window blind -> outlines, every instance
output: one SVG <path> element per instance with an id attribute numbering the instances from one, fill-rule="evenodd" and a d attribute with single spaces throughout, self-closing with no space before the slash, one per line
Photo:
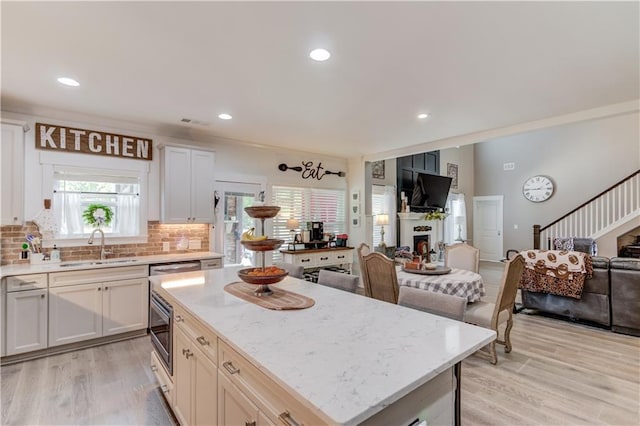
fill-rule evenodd
<path id="1" fill-rule="evenodd" d="M 346 192 L 342 190 L 307 188 L 279 186 L 273 186 L 272 191 L 272 200 L 274 205 L 280 206 L 281 210 L 272 222 L 272 238 L 282 239 L 290 243 L 294 234 L 286 227 L 288 219 L 298 219 L 301 228 L 294 231 L 297 233 L 310 228 L 307 222 L 323 221 L 323 229 L 325 233 L 337 234 L 346 232 Z M 282 257 L 279 252 L 273 251 L 273 261 L 279 261 Z"/>

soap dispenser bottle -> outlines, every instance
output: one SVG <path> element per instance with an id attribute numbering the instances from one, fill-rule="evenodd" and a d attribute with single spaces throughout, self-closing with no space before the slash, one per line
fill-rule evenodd
<path id="1" fill-rule="evenodd" d="M 60 251 L 54 243 L 54 246 L 50 253 L 50 261 L 53 262 L 60 262 L 61 258 L 60 253 Z"/>

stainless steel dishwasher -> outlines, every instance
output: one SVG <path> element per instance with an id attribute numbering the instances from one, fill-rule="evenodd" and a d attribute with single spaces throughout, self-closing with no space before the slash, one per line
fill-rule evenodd
<path id="1" fill-rule="evenodd" d="M 150 276 L 187 272 L 210 269 L 222 268 L 222 258 L 209 258 L 200 260 L 168 262 L 155 264 L 150 264 L 149 274 Z"/>

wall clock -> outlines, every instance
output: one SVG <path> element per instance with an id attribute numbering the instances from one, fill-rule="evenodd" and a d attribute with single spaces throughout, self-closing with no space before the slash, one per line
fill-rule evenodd
<path id="1" fill-rule="evenodd" d="M 523 196 L 528 200 L 534 202 L 541 202 L 545 201 L 551 197 L 554 191 L 554 184 L 549 177 L 539 175 L 538 176 L 534 176 L 526 180 L 523 186 Z"/>

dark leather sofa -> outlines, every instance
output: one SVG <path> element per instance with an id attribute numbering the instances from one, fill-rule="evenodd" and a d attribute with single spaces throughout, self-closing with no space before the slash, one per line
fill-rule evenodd
<path id="1" fill-rule="evenodd" d="M 574 320 L 589 321 L 610 328 L 616 332 L 640 336 L 640 259 L 624 258 L 610 258 L 593 256 L 593 277 L 586 280 L 581 299 L 577 299 L 543 293 L 536 293 L 522 290 L 523 309 L 531 309 L 566 317 Z"/>
<path id="2" fill-rule="evenodd" d="M 640 259 L 632 258 L 623 258 L 617 257 L 610 260 L 611 296 L 612 330 L 616 332 L 640 336 Z"/>

